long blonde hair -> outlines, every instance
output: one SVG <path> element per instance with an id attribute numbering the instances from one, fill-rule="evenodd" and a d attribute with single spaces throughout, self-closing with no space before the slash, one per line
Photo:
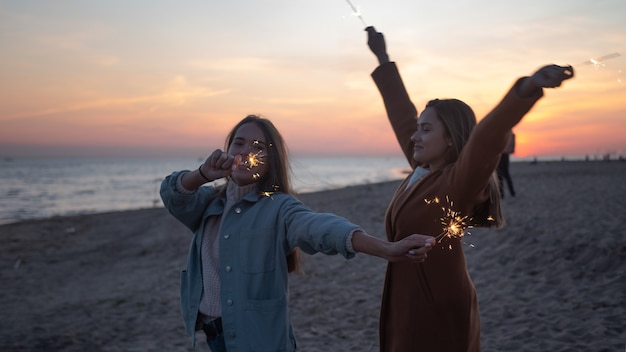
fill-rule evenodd
<path id="1" fill-rule="evenodd" d="M 434 99 L 427 103 L 426 108 L 431 108 L 435 110 L 438 117 L 444 124 L 452 143 L 452 148 L 448 148 L 446 159 L 447 164 L 454 163 L 458 158 L 463 148 L 469 139 L 473 129 L 477 124 L 475 115 L 472 109 L 465 103 L 457 99 Z M 490 178 L 488 186 L 489 195 L 489 199 L 481 204 L 477 205 L 473 210 L 471 216 L 473 220 L 472 225 L 478 227 L 502 227 L 504 223 L 504 219 L 501 208 L 499 184 L 495 170 Z"/>
<path id="2" fill-rule="evenodd" d="M 233 142 L 237 130 L 243 125 L 249 123 L 253 123 L 261 129 L 266 140 L 267 150 L 267 155 L 265 162 L 268 166 L 268 171 L 257 183 L 257 190 L 259 193 L 270 192 L 280 192 L 294 195 L 290 182 L 290 167 L 287 148 L 282 136 L 271 121 L 257 115 L 248 115 L 234 126 L 226 138 L 226 150 L 228 150 Z M 287 255 L 286 260 L 287 260 L 288 272 L 296 272 L 300 271 L 300 251 L 297 247 L 293 252 Z"/>

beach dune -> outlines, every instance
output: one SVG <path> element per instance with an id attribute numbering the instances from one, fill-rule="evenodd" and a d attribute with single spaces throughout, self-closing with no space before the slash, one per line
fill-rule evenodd
<path id="1" fill-rule="evenodd" d="M 502 200 L 507 223 L 502 230 L 471 229 L 464 239 L 469 269 L 477 289 L 481 310 L 483 351 L 624 351 L 626 347 L 626 217 L 625 161 L 514 163 L 510 167 L 518 196 Z M 54 218 L 0 226 L 0 351 L 194 351 L 183 328 L 179 305 L 179 272 L 184 267 L 191 234 L 162 208 Z M 383 259 L 359 255 L 349 262 L 341 256 L 304 255 L 303 273 L 290 276 L 290 308 L 301 351 L 378 351 L 378 316 L 386 263 Z M 386 206 L 399 181 L 300 195 L 301 199 L 316 211 L 337 213 L 364 227 L 371 234 L 384 238 L 383 222 Z M 197 350 L 209 350 L 199 334 Z"/>

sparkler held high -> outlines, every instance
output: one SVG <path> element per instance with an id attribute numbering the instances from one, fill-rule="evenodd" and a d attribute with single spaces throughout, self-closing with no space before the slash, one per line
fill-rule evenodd
<path id="1" fill-rule="evenodd" d="M 606 55 L 589 59 L 577 65 L 575 67 L 592 65 L 594 69 L 598 70 L 605 66 L 604 62 L 611 59 L 616 58 L 621 56 L 621 54 L 617 52 Z M 617 81 L 620 85 L 623 83 L 621 77 L 623 71 L 619 68 Z"/>
<path id="2" fill-rule="evenodd" d="M 353 15 L 359 18 L 362 23 L 365 26 L 363 27 L 368 27 L 364 20 L 363 19 L 361 14 L 359 10 L 354 6 L 350 0 L 346 0 L 346 1 L 353 11 Z"/>
<path id="3" fill-rule="evenodd" d="M 599 57 L 594 58 L 590 58 L 590 59 L 583 62 L 576 66 L 590 65 L 592 65 L 596 68 L 602 66 L 602 62 L 621 56 L 620 53 L 615 52 L 610 54 Z"/>

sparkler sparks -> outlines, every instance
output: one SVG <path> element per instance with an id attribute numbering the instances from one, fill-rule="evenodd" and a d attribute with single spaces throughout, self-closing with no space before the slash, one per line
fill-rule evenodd
<path id="1" fill-rule="evenodd" d="M 578 64 L 577 66 L 585 66 L 592 65 L 594 69 L 598 70 L 601 68 L 605 67 L 605 61 L 622 56 L 617 52 L 606 55 L 589 59 L 583 62 Z M 622 71 L 621 69 L 616 72 L 618 76 L 616 80 L 619 85 L 623 85 L 622 76 Z"/>
<path id="2" fill-rule="evenodd" d="M 463 216 L 460 212 L 453 210 L 454 203 L 446 196 L 446 204 L 442 205 L 441 208 L 444 214 L 440 219 L 443 226 L 442 232 L 438 235 L 435 238 L 437 242 L 441 242 L 444 237 L 453 238 L 461 238 L 465 235 L 466 229 L 473 227 L 470 225 L 472 218 L 468 216 Z M 441 204 L 440 198 L 436 197 L 430 200 L 426 199 L 424 201 L 428 204 Z"/>
<path id="3" fill-rule="evenodd" d="M 264 150 L 261 148 L 256 152 L 248 152 L 245 156 L 241 154 L 237 154 L 233 166 L 233 170 L 242 166 L 246 168 L 246 170 L 250 171 L 254 168 L 265 164 L 264 158 L 266 158 L 269 154 L 263 154 Z M 265 186 L 266 190 L 259 192 L 260 196 L 268 197 L 272 197 L 272 195 L 280 190 L 280 186 L 275 184 L 270 185 L 272 186 Z M 252 175 L 253 179 L 257 180 L 261 178 L 261 174 L 258 172 L 254 172 Z M 253 146 L 258 145 L 262 143 L 255 139 L 252 143 Z M 269 148 L 273 147 L 273 143 L 269 143 Z M 253 148 L 249 148 L 249 150 Z"/>
<path id="4" fill-rule="evenodd" d="M 260 151 L 256 153 L 249 152 L 246 157 L 241 164 L 241 165 L 245 166 L 247 170 L 251 170 L 253 168 L 263 164 L 262 157 L 263 159 L 264 155 L 260 155 L 261 151 Z M 261 178 L 259 173 L 255 173 L 251 176 L 255 179 Z"/>
<path id="5" fill-rule="evenodd" d="M 277 185 L 272 185 L 272 190 L 270 191 L 265 191 L 261 192 L 261 196 L 270 197 L 275 193 L 279 191 L 280 187 Z"/>
<path id="6" fill-rule="evenodd" d="M 359 18 L 362 23 L 366 28 L 367 26 L 367 25 L 363 19 L 360 11 L 354 6 L 350 0 L 346 0 L 346 1 L 349 5 L 353 11 L 353 15 Z"/>
<path id="7" fill-rule="evenodd" d="M 250 152 L 247 156 L 245 160 L 243 161 L 243 165 L 250 169 L 258 166 L 264 164 L 264 162 L 260 159 L 264 156 L 260 155 L 261 152 L 254 153 Z"/>
<path id="8" fill-rule="evenodd" d="M 620 53 L 615 52 L 617 53 L 613 53 L 606 55 L 600 57 L 592 58 L 581 63 L 577 66 L 589 65 L 593 65 L 596 69 L 604 65 L 603 62 L 621 56 Z"/>
<path id="9" fill-rule="evenodd" d="M 245 166 L 247 170 L 251 170 L 252 168 L 257 167 L 264 164 L 264 162 L 262 159 L 266 156 L 261 154 L 263 151 L 261 150 L 255 153 L 249 152 L 245 158 L 238 156 L 238 160 L 236 163 L 237 167 L 241 165 Z M 255 179 L 261 176 L 256 172 L 253 176 Z M 260 141 L 256 140 L 251 144 L 258 145 Z"/>

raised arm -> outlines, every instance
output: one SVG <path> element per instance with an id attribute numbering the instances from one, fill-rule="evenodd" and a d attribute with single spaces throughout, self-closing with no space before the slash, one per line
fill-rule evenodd
<path id="1" fill-rule="evenodd" d="M 389 58 L 388 54 L 386 50 L 386 44 L 383 33 L 377 32 L 373 26 L 370 26 L 365 29 L 368 33 L 368 45 L 370 49 L 378 59 L 380 65 L 384 64 L 389 62 Z"/>
<path id="2" fill-rule="evenodd" d="M 184 188 L 189 190 L 194 191 L 204 184 L 225 177 L 229 176 L 232 171 L 233 166 L 239 161 L 233 156 L 228 154 L 220 149 L 216 149 L 196 170 L 183 174 L 181 181 Z"/>
<path id="3" fill-rule="evenodd" d="M 574 73 L 572 66 L 545 65 L 530 76 L 518 79 L 504 97 L 480 122 L 474 129 L 457 162 L 457 186 L 463 189 L 474 188 L 478 185 L 485 183 L 495 168 L 499 159 L 499 156 L 506 147 L 512 128 L 519 123 L 543 95 L 543 88 L 552 88 L 559 87 L 564 81 L 573 77 Z"/>
<path id="4" fill-rule="evenodd" d="M 411 101 L 395 63 L 389 61 L 389 57 L 386 50 L 386 45 L 383 33 L 378 32 L 372 27 L 367 27 L 366 30 L 368 34 L 368 45 L 370 49 L 378 59 L 380 65 L 376 68 L 372 75 L 382 97 L 388 118 L 394 131 L 397 140 L 407 160 L 412 167 L 415 169 L 416 163 L 412 156 L 413 154 L 413 144 L 410 138 L 416 128 L 417 110 Z"/>
<path id="5" fill-rule="evenodd" d="M 574 72 L 572 66 L 560 66 L 552 64 L 542 67 L 530 76 L 520 78 L 492 111 L 478 124 L 476 133 L 485 134 L 482 139 L 487 136 L 490 139 L 498 137 L 498 144 L 503 151 L 506 146 L 510 130 L 519 123 L 543 95 L 543 89 L 560 87 L 564 81 L 574 77 Z"/>

